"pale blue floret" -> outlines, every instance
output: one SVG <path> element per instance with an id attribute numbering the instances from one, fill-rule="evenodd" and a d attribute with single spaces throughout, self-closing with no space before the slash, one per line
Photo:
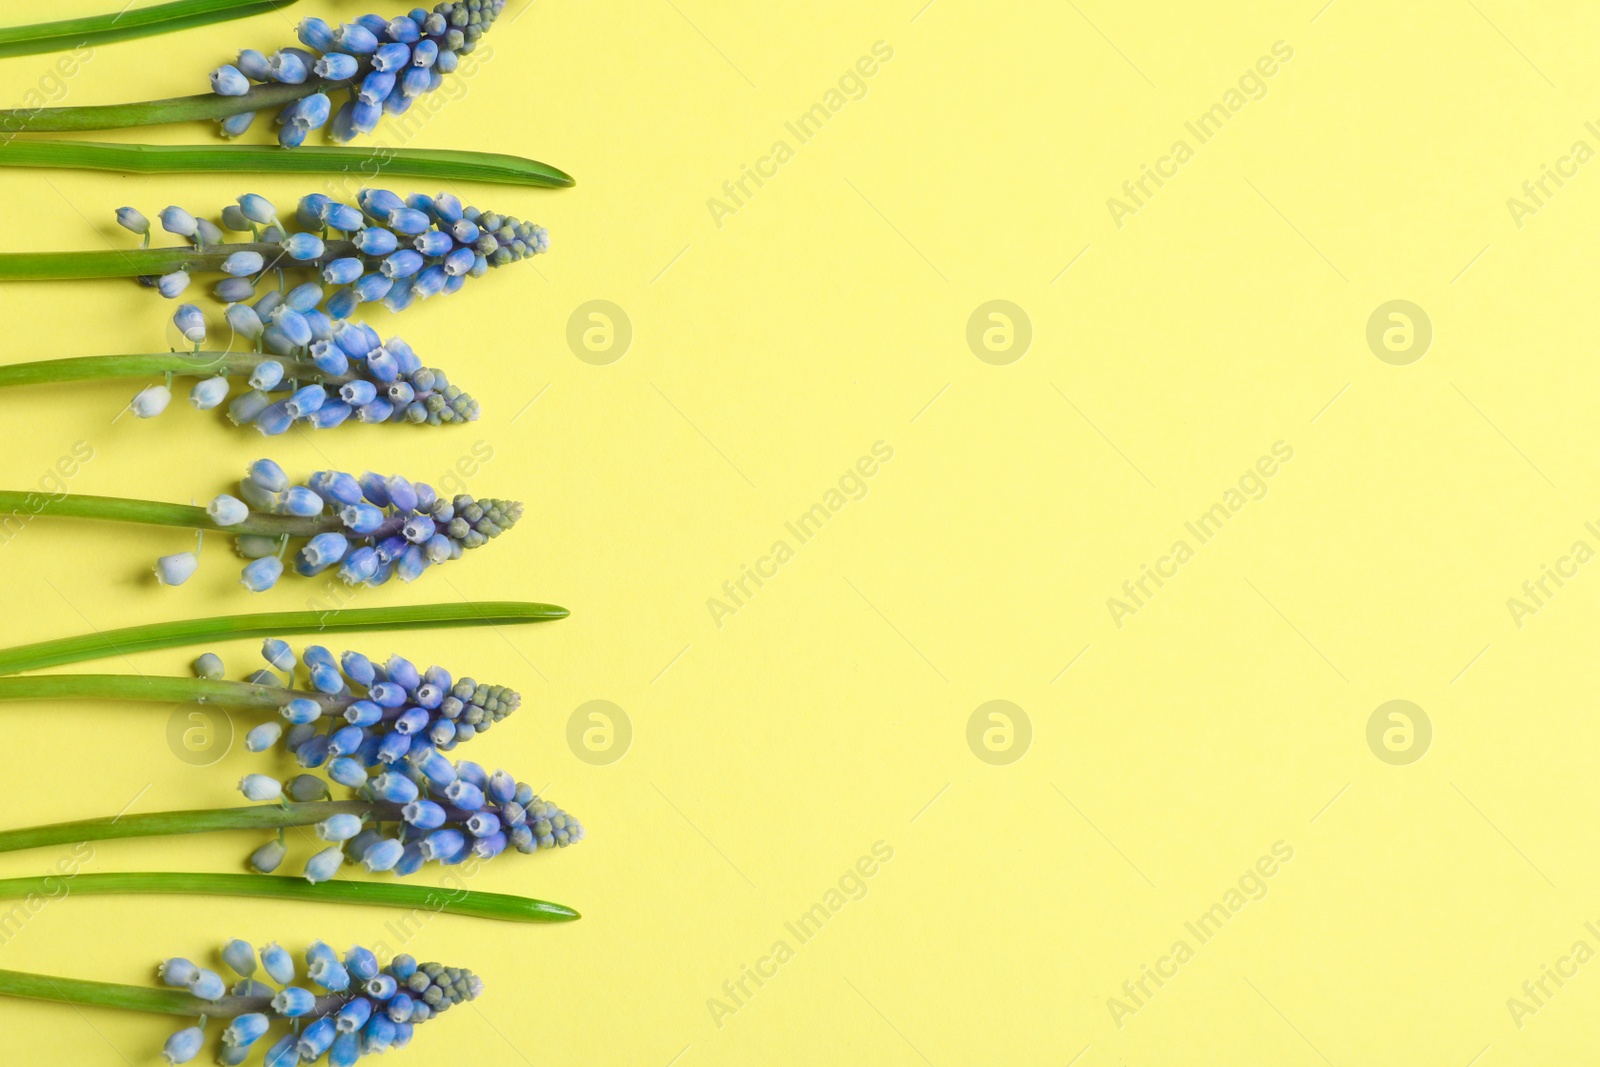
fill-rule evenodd
<path id="1" fill-rule="evenodd" d="M 282 364 L 275 360 L 264 360 L 258 364 L 248 380 L 250 385 L 254 389 L 266 391 L 275 388 L 282 380 L 284 372 Z"/>
<path id="2" fill-rule="evenodd" d="M 212 1001 L 220 1000 L 227 992 L 227 987 L 223 980 L 216 972 L 202 968 L 191 979 L 188 984 L 188 988 L 193 995 L 201 1000 Z"/>
<path id="3" fill-rule="evenodd" d="M 268 61 L 268 72 L 271 79 L 284 84 L 302 84 L 310 74 L 302 52 L 296 49 L 281 49 L 273 54 Z"/>
<path id="4" fill-rule="evenodd" d="M 267 1051 L 263 1063 L 263 1067 L 297 1067 L 300 1061 L 297 1045 L 298 1039 L 296 1033 L 290 1032 L 282 1037 Z"/>
<path id="5" fill-rule="evenodd" d="M 240 524 L 249 517 L 249 509 L 243 502 L 228 494 L 219 494 L 207 507 L 207 511 L 213 521 L 219 526 L 226 527 Z"/>
<path id="6" fill-rule="evenodd" d="M 157 580 L 163 585 L 174 586 L 181 585 L 193 576 L 198 567 L 198 559 L 192 551 L 159 557 L 156 566 Z"/>
<path id="7" fill-rule="evenodd" d="M 183 1064 L 192 1061 L 199 1053 L 203 1045 L 204 1031 L 198 1026 L 192 1026 L 172 1034 L 165 1043 L 162 1052 L 163 1059 L 169 1064 Z"/>
<path id="8" fill-rule="evenodd" d="M 329 52 L 318 59 L 312 69 L 320 77 L 333 81 L 343 81 L 354 77 L 359 70 L 359 63 L 354 56 L 337 52 Z"/>
<path id="9" fill-rule="evenodd" d="M 323 840 L 334 842 L 342 842 L 354 837 L 362 828 L 361 816 L 350 813 L 341 813 L 330 817 L 316 825 L 316 832 Z"/>
<path id="10" fill-rule="evenodd" d="M 181 207 L 173 205 L 165 208 L 161 211 L 159 216 L 163 229 L 172 234 L 183 237 L 194 237 L 198 230 L 198 225 L 194 216 Z"/>
<path id="11" fill-rule="evenodd" d="M 186 340 L 198 345 L 206 340 L 206 325 L 203 313 L 194 304 L 182 304 L 176 310 L 173 317 L 174 324 Z"/>
<path id="12" fill-rule="evenodd" d="M 244 777 L 238 786 L 247 799 L 258 802 L 278 800 L 282 795 L 282 782 L 265 774 L 252 773 Z"/>
<path id="13" fill-rule="evenodd" d="M 273 1008 L 278 1014 L 287 1018 L 297 1018 L 308 1014 L 315 1008 L 316 996 L 310 991 L 296 986 L 288 986 L 279 992 L 271 1002 Z M 293 973 L 289 975 L 292 980 Z"/>
<path id="14" fill-rule="evenodd" d="M 248 94 L 250 87 L 249 79 L 233 64 L 225 64 L 212 72 L 210 76 L 213 91 L 219 95 L 228 96 L 242 96 Z"/>
<path id="15" fill-rule="evenodd" d="M 284 719 L 293 724 L 316 723 L 322 716 L 321 707 L 314 701 L 304 697 L 293 699 L 280 709 L 280 713 Z"/>
<path id="16" fill-rule="evenodd" d="M 239 334 L 250 341 L 260 337 L 264 328 L 259 316 L 252 307 L 242 304 L 235 304 L 226 310 L 225 317 L 230 326 Z"/>
<path id="17" fill-rule="evenodd" d="M 268 721 L 252 728 L 246 735 L 245 746 L 248 751 L 255 752 L 267 751 L 277 743 L 282 734 L 282 727 L 280 723 L 273 721 Z"/>
<path id="18" fill-rule="evenodd" d="M 157 288 L 161 295 L 168 299 L 174 299 L 187 289 L 190 282 L 190 276 L 186 271 L 178 270 L 158 277 Z"/>
<path id="19" fill-rule="evenodd" d="M 225 138 L 236 138 L 248 131 L 256 116 L 256 112 L 240 112 L 225 118 L 219 121 L 219 130 Z"/>
<path id="20" fill-rule="evenodd" d="M 305 232 L 297 232 L 286 237 L 282 242 L 282 246 L 287 254 L 293 259 L 301 261 L 319 259 L 324 253 L 324 243 L 316 235 Z"/>
<path id="21" fill-rule="evenodd" d="M 306 862 L 305 874 L 306 880 L 314 884 L 332 879 L 344 862 L 345 856 L 342 848 L 334 846 L 317 853 Z"/>
<path id="22" fill-rule="evenodd" d="M 223 1041 L 226 1045 L 237 1046 L 249 1046 L 266 1034 L 270 1024 L 269 1018 L 265 1013 L 253 1012 L 235 1017 L 223 1033 Z M 243 944 L 250 954 L 249 958 L 252 972 L 254 968 L 254 951 L 246 942 L 230 942 L 229 948 L 234 945 Z"/>
<path id="23" fill-rule="evenodd" d="M 261 948 L 259 955 L 263 967 L 269 977 L 280 985 L 286 985 L 294 980 L 296 973 L 296 966 L 292 956 L 275 941 Z"/>
<path id="24" fill-rule="evenodd" d="M 242 250 L 230 254 L 224 261 L 221 269 L 227 274 L 241 278 L 258 273 L 262 270 L 264 263 L 262 255 L 258 252 L 251 250 Z"/>
<path id="25" fill-rule="evenodd" d="M 171 402 L 171 391 L 166 385 L 152 385 L 142 390 L 131 401 L 129 407 L 135 416 L 142 419 L 155 417 L 164 412 Z"/>
<path id="26" fill-rule="evenodd" d="M 118 224 L 134 233 L 142 236 L 149 234 L 151 225 L 149 221 L 142 213 L 131 207 L 123 207 L 116 210 L 116 216 Z"/>
<path id="27" fill-rule="evenodd" d="M 199 967 L 186 958 L 176 957 L 164 960 L 157 968 L 158 977 L 165 985 L 178 988 L 187 988 L 189 984 L 199 972 Z"/>
<path id="28" fill-rule="evenodd" d="M 249 277 L 234 277 L 230 276 L 219 280 L 213 288 L 213 295 L 220 301 L 227 303 L 234 303 L 251 299 L 255 292 L 255 284 Z"/>
<path id="29" fill-rule="evenodd" d="M 229 378 L 221 377 L 214 377 L 197 382 L 191 391 L 189 398 L 192 405 L 198 410 L 211 410 L 221 405 L 227 398 L 230 388 Z"/>
<path id="30" fill-rule="evenodd" d="M 334 1017 L 325 1015 L 309 1025 L 301 1032 L 297 1046 L 301 1062 L 310 1063 L 321 1057 L 331 1045 L 337 1034 L 336 1023 Z"/>
<path id="31" fill-rule="evenodd" d="M 241 583 L 254 592 L 262 592 L 272 587 L 281 576 L 283 568 L 282 562 L 275 557 L 265 557 L 254 561 L 243 569 Z"/>

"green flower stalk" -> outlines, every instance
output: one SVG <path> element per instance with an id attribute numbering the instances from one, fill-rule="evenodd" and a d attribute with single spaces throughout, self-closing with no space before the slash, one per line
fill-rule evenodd
<path id="1" fill-rule="evenodd" d="M 124 3 L 118 11 L 100 15 L 50 22 L 0 28 L 0 57 L 47 53 L 82 47 L 90 48 L 125 40 L 166 33 L 250 16 L 287 7 L 297 0 L 175 0 L 134 9 Z"/>

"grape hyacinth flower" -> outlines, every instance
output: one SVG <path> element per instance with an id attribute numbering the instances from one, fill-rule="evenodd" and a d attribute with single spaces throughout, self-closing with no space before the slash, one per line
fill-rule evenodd
<path id="1" fill-rule="evenodd" d="M 481 683 L 469 676 L 457 678 L 438 665 L 423 668 L 398 655 L 373 659 L 351 649 L 336 656 L 322 645 L 307 645 L 297 654 L 285 641 L 271 637 L 261 649 L 270 670 L 257 671 L 244 681 L 228 681 L 221 657 L 209 652 L 193 661 L 194 677 L 104 674 L 77 674 L 42 677 L 0 677 L 0 701 L 45 699 L 101 702 L 133 700 L 194 703 L 230 711 L 259 712 L 272 717 L 247 731 L 243 746 L 252 753 L 279 749 L 311 766 L 369 749 L 376 752 L 380 763 L 392 763 L 407 754 L 416 738 L 426 739 L 436 750 L 449 751 L 506 719 L 521 707 L 521 694 L 506 686 Z M 251 789 L 277 789 L 277 782 L 251 781 Z M 251 798 L 274 799 L 278 793 Z"/>
<path id="2" fill-rule="evenodd" d="M 405 953 L 381 964 L 375 952 L 358 945 L 341 954 L 322 941 L 311 943 L 301 964 L 275 942 L 256 950 L 245 941 L 228 941 L 219 955 L 239 978 L 230 988 L 218 973 L 177 957 L 158 966 L 159 987 L 84 981 L 0 970 L 0 994 L 80 1005 L 114 1007 L 195 1018 L 199 1021 L 172 1033 L 159 1053 L 163 1063 L 182 1064 L 196 1060 L 205 1045 L 208 1028 L 216 1037 L 217 1063 L 242 1064 L 257 1046 L 265 1050 L 265 1067 L 287 1067 L 326 1060 L 331 1067 L 348 1067 L 363 1056 L 406 1047 L 412 1040 L 417 1026 L 483 994 L 484 982 L 470 971 L 431 962 L 421 964 Z"/>
<path id="3" fill-rule="evenodd" d="M 374 130 L 384 114 L 404 114 L 420 96 L 438 90 L 446 76 L 456 71 L 463 56 L 470 54 L 504 9 L 505 0 L 447 0 L 429 9 L 418 7 L 391 19 L 369 14 L 337 27 L 315 16 L 301 21 L 296 29 L 301 47 L 283 48 L 269 55 L 250 48 L 239 53 L 237 60 L 214 69 L 209 76 L 212 92 L 220 97 L 240 99 L 238 105 L 219 112 L 223 136 L 235 137 L 245 132 L 264 109 L 277 107 L 278 143 L 287 149 L 301 146 L 312 131 L 327 127 L 330 139 L 342 143 Z M 347 96 L 335 110 L 334 99 Z"/>
<path id="4" fill-rule="evenodd" d="M 312 824 L 325 845 L 305 862 L 304 875 L 313 885 L 333 878 L 346 863 L 362 865 L 369 873 L 389 872 L 406 878 L 432 861 L 449 867 L 473 859 L 486 862 L 509 848 L 525 854 L 569 845 L 584 839 L 585 829 L 575 817 L 537 795 L 532 786 L 499 769 L 491 774 L 475 762 L 447 760 L 425 734 L 372 736 L 344 755 L 330 756 L 339 746 L 332 723 L 326 733 L 306 732 L 295 755 L 305 767 L 325 765 L 328 779 L 352 790 L 354 800 L 317 803 L 330 792 L 326 781 L 311 773 L 278 782 L 263 775 L 249 775 L 239 786 L 247 799 L 280 802 L 288 815 L 308 814 L 283 825 L 308 825 L 310 815 L 326 815 Z M 278 839 L 253 853 L 250 864 L 263 875 L 273 873 L 287 856 L 281 828 Z"/>
<path id="5" fill-rule="evenodd" d="M 311 283 L 290 292 L 286 299 L 274 289 L 253 305 L 238 303 L 227 308 L 226 323 L 234 336 L 225 348 L 205 349 L 209 329 L 202 312 L 194 304 L 183 304 L 174 317 L 174 326 L 194 349 L 161 354 L 78 357 L 0 366 L 0 386 L 165 374 L 164 383 L 147 386 L 130 401 L 129 408 L 140 419 L 158 417 L 171 404 L 174 377 L 195 378 L 187 399 L 197 411 L 224 408 L 235 425 L 252 426 L 266 434 L 280 434 L 295 426 L 326 430 L 348 422 L 441 425 L 476 421 L 482 414 L 480 404 L 437 369 L 427 367 L 401 337 L 384 340 L 368 325 L 352 321 L 336 323 L 308 306 L 320 298 L 321 288 Z M 240 337 L 256 351 L 238 351 Z M 247 385 L 246 391 L 234 396 L 235 383 Z"/>
<path id="6" fill-rule="evenodd" d="M 225 531 L 235 536 L 238 553 L 250 561 L 242 571 L 242 584 L 255 593 L 271 588 L 282 575 L 291 542 L 300 544 L 289 563 L 297 574 L 311 578 L 333 569 L 347 585 L 377 587 L 396 577 L 409 583 L 433 566 L 455 560 L 511 528 L 522 516 L 521 502 L 458 495 L 447 499 L 426 483 L 368 472 L 360 477 L 337 471 L 316 472 L 306 484 L 292 484 L 277 464 L 265 458 L 250 466 L 236 496 L 221 493 L 205 507 L 75 494 L 39 501 L 36 494 L 0 490 L 0 510 L 27 507 L 30 512 Z M 157 570 L 166 583 L 194 573 L 185 560 L 181 567 L 169 562 Z"/>
<path id="7" fill-rule="evenodd" d="M 261 197 L 248 193 L 220 213 L 222 228 L 252 235 L 248 242 L 208 241 L 200 219 L 178 206 L 167 207 L 160 216 L 167 232 L 189 239 L 188 248 L 149 248 L 117 253 L 48 253 L 55 259 L 93 258 L 94 272 L 81 267 L 72 277 L 134 276 L 172 299 L 185 291 L 196 273 L 225 274 L 214 290 L 218 299 L 229 306 L 229 321 L 237 332 L 280 355 L 334 342 L 332 323 L 348 319 L 360 304 L 380 302 L 391 311 L 401 311 L 417 300 L 460 290 L 471 277 L 549 251 L 549 231 L 528 221 L 462 204 L 452 193 L 400 195 L 385 189 L 362 189 L 352 206 L 321 194 L 307 194 L 286 221 Z M 268 292 L 249 307 L 244 305 L 267 275 L 310 271 L 309 279 L 289 292 Z M 17 253 L 0 259 L 0 265 L 19 262 Z"/>

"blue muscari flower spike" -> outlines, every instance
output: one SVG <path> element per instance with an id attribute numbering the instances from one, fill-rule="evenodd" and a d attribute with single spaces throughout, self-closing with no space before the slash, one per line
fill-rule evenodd
<path id="1" fill-rule="evenodd" d="M 347 142 L 358 132 L 371 132 L 383 111 L 402 113 L 418 95 L 440 88 L 445 75 L 456 71 L 462 56 L 471 53 L 505 7 L 505 0 L 445 0 L 431 9 L 417 8 L 392 19 L 370 14 L 338 27 L 316 17 L 303 19 L 296 30 L 301 47 L 281 49 L 270 56 L 253 49 L 242 50 L 234 63 L 222 65 L 210 73 L 212 92 L 229 97 L 248 96 L 252 82 L 314 85 L 320 91 L 282 107 L 276 118 L 280 145 L 295 147 L 304 142 L 306 130 L 325 124 L 331 103 L 327 93 L 348 91 L 350 98 L 333 117 L 332 138 Z M 224 119 L 223 134 L 235 137 L 241 130 L 229 128 L 232 119 Z M 322 102 L 314 106 L 309 122 L 305 101 L 320 97 Z"/>
<path id="2" fill-rule="evenodd" d="M 387 190 L 362 189 L 351 206 L 317 193 L 303 199 L 291 221 L 301 229 L 290 230 L 262 197 L 250 193 L 222 211 L 223 224 L 236 232 L 249 229 L 254 242 L 225 244 L 215 224 L 172 206 L 161 213 L 163 228 L 186 239 L 208 255 L 188 267 L 228 274 L 216 291 L 222 301 L 247 299 L 268 273 L 305 269 L 338 290 L 327 295 L 323 310 L 329 321 L 347 319 L 363 303 L 381 302 L 391 311 L 402 310 L 418 300 L 458 291 L 469 277 L 548 251 L 550 238 L 544 227 L 509 216 L 464 206 L 452 194 L 399 196 Z M 328 97 L 319 94 L 298 102 L 280 128 L 280 137 L 303 138 L 306 130 L 327 122 Z M 173 299 L 189 285 L 189 272 L 181 270 L 143 281 Z M 148 227 L 133 208 L 118 211 L 119 222 L 149 242 Z M 375 71 L 366 79 L 394 79 L 391 72 Z M 268 337 L 267 345 L 282 355 L 291 354 Z M 315 306 L 297 302 L 292 309 L 305 314 Z M 269 310 L 258 303 L 254 309 L 264 321 Z M 347 113 L 342 109 L 333 119 L 336 130 Z M 290 339 L 288 347 L 303 347 L 303 341 Z M 350 121 L 360 120 L 359 104 Z"/>
<path id="3" fill-rule="evenodd" d="M 283 433 L 296 422 L 323 430 L 351 421 L 439 425 L 477 421 L 482 406 L 438 369 L 425 367 L 400 337 L 382 341 L 371 327 L 352 321 L 335 323 L 315 306 L 324 293 L 321 286 L 309 281 L 280 296 L 282 300 L 230 305 L 225 314 L 226 325 L 238 336 L 271 350 L 252 357 L 229 352 L 201 352 L 211 359 L 200 364 L 208 376 L 197 381 L 188 396 L 196 410 L 211 410 L 227 403 L 235 379 L 249 388 L 229 403 L 228 416 L 237 425 L 250 425 L 267 434 Z M 180 304 L 172 320 L 179 334 L 198 351 L 208 338 L 204 314 L 195 304 Z M 172 394 L 165 384 L 146 391 L 134 408 L 140 417 L 153 417 L 164 412 Z M 236 252 L 228 258 L 256 257 L 256 252 Z M 230 277 L 229 281 L 251 286 L 246 279 Z"/>
<path id="4" fill-rule="evenodd" d="M 216 1051 L 218 1064 L 242 1064 L 262 1042 L 266 1067 L 292 1067 L 319 1062 L 325 1055 L 329 1064 L 353 1064 L 363 1056 L 408 1045 L 415 1027 L 483 993 L 483 981 L 470 971 L 400 955 L 384 965 L 370 949 L 357 945 L 341 955 L 323 942 L 314 942 L 305 953 L 303 966 L 275 942 L 259 951 L 269 984 L 255 979 L 256 951 L 246 942 L 234 940 L 224 946 L 221 954 L 244 978 L 224 1002 L 220 993 L 205 1009 L 198 1023 L 172 1033 L 160 1051 L 167 1064 L 189 1063 L 199 1056 L 205 1044 L 208 1016 L 227 1020 L 219 1029 Z M 207 975 L 221 985 L 221 978 L 184 960 L 170 960 L 163 966 L 161 978 L 167 985 L 190 986 L 194 974 Z M 176 964 L 184 967 L 185 982 L 174 981 Z"/>
<path id="5" fill-rule="evenodd" d="M 431 861 L 451 866 L 473 857 L 488 861 L 509 848 L 526 853 L 569 845 L 583 839 L 585 830 L 577 819 L 535 794 L 532 787 L 499 770 L 491 775 L 474 762 L 450 763 L 424 735 L 373 735 L 359 745 L 356 756 L 336 759 L 329 776 L 354 790 L 357 798 L 371 805 L 362 828 L 362 817 L 354 814 L 334 816 L 317 826 L 318 835 L 334 844 L 309 858 L 304 874 L 313 884 L 331 878 L 345 862 L 360 862 L 370 873 L 389 872 L 404 878 Z M 386 751 L 397 738 L 401 743 Z"/>
<path id="6" fill-rule="evenodd" d="M 378 586 L 396 575 L 409 582 L 433 566 L 451 561 L 506 531 L 523 515 L 520 502 L 477 498 L 464 494 L 444 499 L 429 485 L 394 476 L 386 478 L 370 472 L 358 479 L 347 472 L 319 471 L 304 485 L 291 484 L 279 465 L 263 459 L 252 465 L 240 483 L 239 496 L 219 494 L 206 506 L 208 516 L 219 528 L 244 527 L 235 546 L 250 561 L 242 571 L 243 585 L 258 593 L 272 587 L 282 575 L 291 540 L 305 539 L 289 559 L 298 574 L 311 577 L 336 566 L 340 577 L 349 585 Z M 310 387 L 252 413 L 251 418 L 262 419 L 278 408 L 286 420 L 311 408 L 314 417 L 336 405 L 349 409 L 345 401 L 323 398 Z M 186 562 L 164 557 L 161 573 L 186 580 L 194 571 Z M 265 515 L 272 515 L 278 531 L 272 538 L 248 528 Z M 395 688 L 399 702 L 405 701 L 405 688 L 377 682 L 379 694 Z M 320 675 L 328 680 L 335 665 L 330 658 Z"/>
<path id="7" fill-rule="evenodd" d="M 371 792 L 392 804 L 408 805 L 407 822 L 421 830 L 439 829 L 450 818 L 444 803 L 462 811 L 478 811 L 488 802 L 503 804 L 516 799 L 517 783 L 508 775 L 487 776 L 469 770 L 466 781 L 451 786 L 458 774 L 442 754 L 486 731 L 518 709 L 522 699 L 515 690 L 465 677 L 458 679 L 437 664 L 423 670 L 397 655 L 379 663 L 353 650 L 336 657 L 326 648 L 309 645 L 298 658 L 287 643 L 275 638 L 263 642 L 262 657 L 287 678 L 260 671 L 248 681 L 275 689 L 280 715 L 247 731 L 245 749 L 262 753 L 279 746 L 306 767 L 325 765 L 329 779 L 354 790 L 369 785 L 369 773 L 394 772 L 390 777 L 372 782 Z M 264 774 L 249 774 L 239 784 L 247 798 L 260 801 L 323 799 L 329 791 L 325 781 L 311 774 L 283 782 Z M 344 812 L 318 823 L 316 833 L 327 842 L 349 842 L 363 832 L 363 820 Z M 400 851 L 391 848 L 366 858 L 371 869 L 389 869 L 402 861 Z M 252 860 L 257 869 L 274 870 L 284 855 L 273 848 Z M 420 774 L 444 791 L 437 802 L 423 796 L 415 775 Z M 209 654 L 200 661 L 221 678 L 221 660 Z M 472 830 L 477 837 L 487 824 L 482 820 Z"/>

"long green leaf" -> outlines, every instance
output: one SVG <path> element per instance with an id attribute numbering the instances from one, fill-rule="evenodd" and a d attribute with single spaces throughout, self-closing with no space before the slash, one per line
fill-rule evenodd
<path id="1" fill-rule="evenodd" d="M 537 161 L 508 154 L 457 150 L 347 146 L 304 146 L 290 151 L 276 146 L 230 144 L 167 146 L 12 139 L 0 148 L 0 166 L 99 170 L 126 173 L 348 173 L 365 182 L 382 176 L 435 178 L 445 181 L 473 181 L 550 188 L 574 186 L 574 178 L 559 169 Z M 29 120 L 27 132 L 38 132 L 37 120 Z"/>
<path id="2" fill-rule="evenodd" d="M 46 53 L 85 46 L 91 47 L 251 16 L 288 6 L 297 0 L 175 0 L 171 2 L 87 17 L 18 26 L 0 27 L 0 57 Z"/>
<path id="3" fill-rule="evenodd" d="M 525 897 L 474 890 L 459 890 L 397 882 L 369 882 L 343 879 L 313 884 L 301 878 L 252 874 L 184 873 L 83 873 L 68 880 L 55 875 L 0 879 L 0 899 L 116 894 L 217 895 L 295 900 L 311 903 L 370 905 L 521 922 L 543 923 L 572 921 L 581 917 L 577 911 L 560 904 Z"/>
<path id="4" fill-rule="evenodd" d="M 452 604 L 259 613 L 157 623 L 52 640 L 0 650 L 0 675 L 150 650 L 235 639 L 282 636 L 293 634 L 353 632 L 525 624 L 567 618 L 568 609 L 550 604 L 522 602 L 465 602 Z"/>

